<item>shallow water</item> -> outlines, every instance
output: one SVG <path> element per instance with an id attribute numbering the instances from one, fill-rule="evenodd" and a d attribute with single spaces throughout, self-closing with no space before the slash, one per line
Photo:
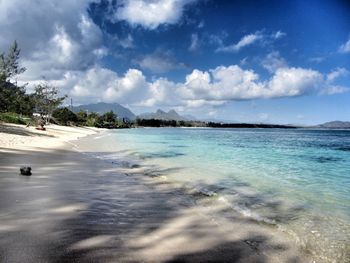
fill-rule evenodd
<path id="1" fill-rule="evenodd" d="M 288 233 L 298 244 L 311 253 L 331 262 L 345 262 L 349 260 L 350 224 L 350 131 L 340 130 L 321 130 L 247 129 L 214 129 L 151 128 L 147 129 L 128 129 L 111 131 L 95 138 L 85 139 L 98 157 L 113 160 L 120 165 L 130 166 L 138 164 L 148 167 L 148 175 L 157 176 L 166 176 L 168 180 L 180 183 L 208 196 L 216 196 L 218 202 L 224 202 L 237 212 L 258 221 L 273 225 L 278 229 Z M 84 145 L 84 138 L 80 143 Z"/>

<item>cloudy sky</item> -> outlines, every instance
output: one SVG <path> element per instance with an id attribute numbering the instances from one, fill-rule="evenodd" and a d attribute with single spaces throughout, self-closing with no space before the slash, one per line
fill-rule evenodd
<path id="1" fill-rule="evenodd" d="M 160 108 L 166 110 L 173 108 L 183 114 L 191 114 L 200 118 L 238 121 L 311 124 L 332 120 L 350 120 L 350 2 L 343 0 L 248 1 L 176 0 L 0 0 L 0 51 L 6 51 L 13 41 L 17 40 L 22 50 L 21 62 L 28 70 L 16 79 L 22 83 L 28 83 L 28 90 L 37 83 L 46 80 L 57 86 L 77 104 L 102 101 L 119 103 L 138 113 Z"/>

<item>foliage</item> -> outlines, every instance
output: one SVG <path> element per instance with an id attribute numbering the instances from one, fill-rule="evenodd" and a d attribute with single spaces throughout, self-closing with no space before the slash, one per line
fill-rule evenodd
<path id="1" fill-rule="evenodd" d="M 86 123 L 87 119 L 88 119 L 88 115 L 86 111 L 81 110 L 77 113 L 76 114 L 77 118 L 79 123 Z"/>
<path id="2" fill-rule="evenodd" d="M 8 112 L 6 113 L 0 113 L 0 121 L 8 123 L 21 124 L 27 124 L 29 122 L 28 118 L 26 119 L 22 117 L 18 114 L 16 113 L 12 113 Z"/>
<path id="3" fill-rule="evenodd" d="M 60 98 L 58 89 L 45 83 L 35 86 L 35 94 L 26 94 L 25 87 L 18 86 L 17 83 L 12 83 L 11 80 L 18 75 L 24 72 L 26 69 L 19 64 L 20 50 L 16 41 L 15 40 L 7 53 L 0 53 L 0 112 L 13 112 L 30 116 L 33 114 L 34 108 L 38 109 L 40 113 L 44 114 L 49 118 L 55 108 L 57 108 L 63 101 L 66 96 Z"/>
<path id="4" fill-rule="evenodd" d="M 118 128 L 119 125 L 118 124 L 117 115 L 112 111 L 111 111 L 102 115 L 97 118 L 96 127 L 105 128 L 110 128 L 108 129 L 114 128 Z"/>
<path id="5" fill-rule="evenodd" d="M 19 62 L 19 60 L 20 50 L 16 41 L 14 41 L 7 54 L 3 53 L 0 54 L 0 82 L 9 82 L 11 78 L 12 78 L 22 73 L 27 69 L 23 67 L 20 67 Z"/>
<path id="6" fill-rule="evenodd" d="M 35 91 L 33 95 L 36 111 L 41 114 L 46 116 L 46 121 L 48 122 L 54 110 L 63 102 L 66 97 L 67 96 L 64 96 L 60 97 L 58 88 L 47 83 L 44 83 L 40 84 L 35 87 Z"/>
<path id="7" fill-rule="evenodd" d="M 19 62 L 19 58 L 20 50 L 18 46 L 16 40 L 9 50 L 7 54 L 3 53 L 0 54 L 0 112 L 14 112 L 27 115 L 31 115 L 33 108 L 32 97 L 25 93 L 25 87 L 20 87 L 12 83 L 11 79 L 18 75 L 22 73 L 26 70 L 24 67 L 20 67 Z"/>
<path id="8" fill-rule="evenodd" d="M 86 126 L 95 127 L 97 126 L 97 121 L 99 117 L 100 116 L 96 113 L 93 112 L 89 114 L 88 113 L 87 118 L 85 124 Z"/>
<path id="9" fill-rule="evenodd" d="M 32 95 L 25 94 L 25 89 L 22 87 L 18 87 L 11 83 L 7 82 L 2 82 L 4 83 L 0 83 L 0 112 L 14 112 L 26 115 L 32 115 L 34 106 L 34 101 L 33 103 Z"/>
<path id="10" fill-rule="evenodd" d="M 78 116 L 66 107 L 62 108 L 59 108 L 53 111 L 52 116 L 58 123 L 64 125 L 68 125 L 73 124 L 78 122 Z"/>
<path id="11" fill-rule="evenodd" d="M 133 124 L 129 122 L 119 121 L 116 114 L 112 111 L 106 113 L 102 115 L 94 112 L 88 113 L 84 111 L 80 111 L 77 113 L 72 112 L 67 108 L 59 108 L 53 112 L 52 116 L 55 122 L 62 125 L 78 125 L 94 127 L 113 129 L 118 128 L 130 128 Z"/>
<path id="12" fill-rule="evenodd" d="M 108 111 L 110 112 L 107 112 L 103 115 L 102 116 L 104 121 L 110 123 L 115 123 L 117 120 L 117 115 L 113 113 L 115 112 L 112 111 Z"/>

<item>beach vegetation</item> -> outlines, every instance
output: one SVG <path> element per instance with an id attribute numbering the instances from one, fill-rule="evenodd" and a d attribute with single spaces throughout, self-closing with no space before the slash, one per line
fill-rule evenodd
<path id="1" fill-rule="evenodd" d="M 55 109 L 52 115 L 51 121 L 58 124 L 63 125 L 70 125 L 85 126 L 103 128 L 113 129 L 120 128 L 130 128 L 132 125 L 132 123 L 125 120 L 119 120 L 116 114 L 112 111 L 107 112 L 103 114 L 99 114 L 94 112 L 78 111 L 80 112 L 75 113 L 66 107 Z"/>
<path id="2" fill-rule="evenodd" d="M 85 125 L 91 127 L 96 127 L 98 118 L 100 116 L 97 113 L 93 112 L 88 114 L 87 115 L 87 119 L 86 117 Z"/>
<path id="3" fill-rule="evenodd" d="M 3 82 L 8 82 L 13 78 L 18 75 L 22 73 L 26 70 L 26 68 L 20 66 L 19 61 L 20 49 L 16 41 L 15 40 L 9 49 L 9 50 L 7 54 L 3 53 L 0 53 L 0 81 Z"/>
<path id="4" fill-rule="evenodd" d="M 74 124 L 78 122 L 78 116 L 73 112 L 66 107 L 62 108 L 59 108 L 54 110 L 52 114 L 52 116 L 53 120 L 62 125 L 70 125 Z"/>
<path id="5" fill-rule="evenodd" d="M 39 113 L 43 116 L 45 116 L 46 123 L 48 123 L 50 118 L 51 118 L 52 114 L 62 103 L 66 98 L 66 96 L 60 96 L 59 89 L 56 87 L 47 83 L 42 83 L 35 86 L 35 91 L 33 95 L 33 97 L 35 105 L 35 111 Z"/>
<path id="6" fill-rule="evenodd" d="M 23 124 L 25 125 L 29 123 L 31 119 L 30 118 L 26 118 L 19 114 L 15 113 L 5 112 L 7 113 L 0 113 L 0 122 L 10 123 L 17 124 Z"/>
<path id="7" fill-rule="evenodd" d="M 20 49 L 16 41 L 14 42 L 10 47 L 7 53 L 0 53 L 0 113 L 5 113 L 1 115 L 2 121 L 23 124 L 21 119 L 18 118 L 16 114 L 20 116 L 26 116 L 33 119 L 33 114 L 34 112 L 38 113 L 45 118 L 46 123 L 48 122 L 54 110 L 62 103 L 66 96 L 61 96 L 58 88 L 47 83 L 43 83 L 35 86 L 35 92 L 30 94 L 26 93 L 26 85 L 18 85 L 16 77 L 22 73 L 25 72 L 26 68 L 21 66 L 19 62 L 20 54 Z"/>
<path id="8" fill-rule="evenodd" d="M 97 121 L 96 126 L 100 128 L 117 128 L 119 127 L 119 123 L 117 117 L 117 116 L 113 111 L 109 111 L 98 117 Z"/>
<path id="9" fill-rule="evenodd" d="M 24 72 L 26 68 L 20 66 L 19 59 L 20 49 L 16 41 L 13 42 L 7 53 L 0 53 L 0 112 L 13 112 L 26 115 L 31 115 L 33 109 L 32 96 L 25 93 L 25 86 L 18 86 L 17 81 L 11 82 L 18 75 Z"/>

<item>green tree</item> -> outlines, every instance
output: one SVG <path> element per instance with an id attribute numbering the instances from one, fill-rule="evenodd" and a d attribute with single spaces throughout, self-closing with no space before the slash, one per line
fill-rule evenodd
<path id="1" fill-rule="evenodd" d="M 84 122 L 87 120 L 88 115 L 86 111 L 82 110 L 81 110 L 75 114 L 77 115 L 79 121 Z"/>
<path id="2" fill-rule="evenodd" d="M 112 111 L 108 112 L 107 112 L 101 116 L 98 117 L 95 124 L 96 127 L 105 128 L 117 128 L 118 126 L 118 124 L 117 115 Z"/>
<path id="3" fill-rule="evenodd" d="M 59 108 L 54 110 L 52 114 L 52 117 L 59 122 L 59 124 L 65 125 L 74 124 L 78 121 L 78 116 L 66 107 L 63 108 Z"/>
<path id="4" fill-rule="evenodd" d="M 7 54 L 3 53 L 0 53 L 0 112 L 14 112 L 27 115 L 31 115 L 33 109 L 32 96 L 26 94 L 24 87 L 20 87 L 10 81 L 14 78 L 14 77 L 22 73 L 26 70 L 25 68 L 20 66 L 19 61 L 20 50 L 16 41 L 14 41 Z"/>
<path id="5" fill-rule="evenodd" d="M 88 114 L 87 117 L 85 124 L 86 126 L 90 126 L 93 127 L 97 126 L 98 121 L 99 117 L 98 113 L 92 112 Z"/>
<path id="6" fill-rule="evenodd" d="M 47 83 L 42 83 L 44 84 L 40 84 L 35 87 L 35 91 L 33 95 L 34 98 L 36 111 L 38 111 L 40 114 L 45 115 L 46 121 L 46 123 L 48 123 L 50 118 L 51 117 L 54 110 L 60 105 L 61 105 L 64 100 L 67 96 L 66 95 L 62 96 L 59 95 L 59 90 L 58 88 Z"/>
<path id="7" fill-rule="evenodd" d="M 114 123 L 115 123 L 117 119 L 117 115 L 112 111 L 108 112 L 106 112 L 103 116 L 105 122 Z"/>
<path id="8" fill-rule="evenodd" d="M 14 41 L 14 42 L 9 49 L 8 54 L 2 53 L 0 55 L 0 82 L 8 82 L 14 77 L 22 73 L 26 70 L 26 68 L 20 66 L 19 61 L 20 49 L 16 41 Z"/>

